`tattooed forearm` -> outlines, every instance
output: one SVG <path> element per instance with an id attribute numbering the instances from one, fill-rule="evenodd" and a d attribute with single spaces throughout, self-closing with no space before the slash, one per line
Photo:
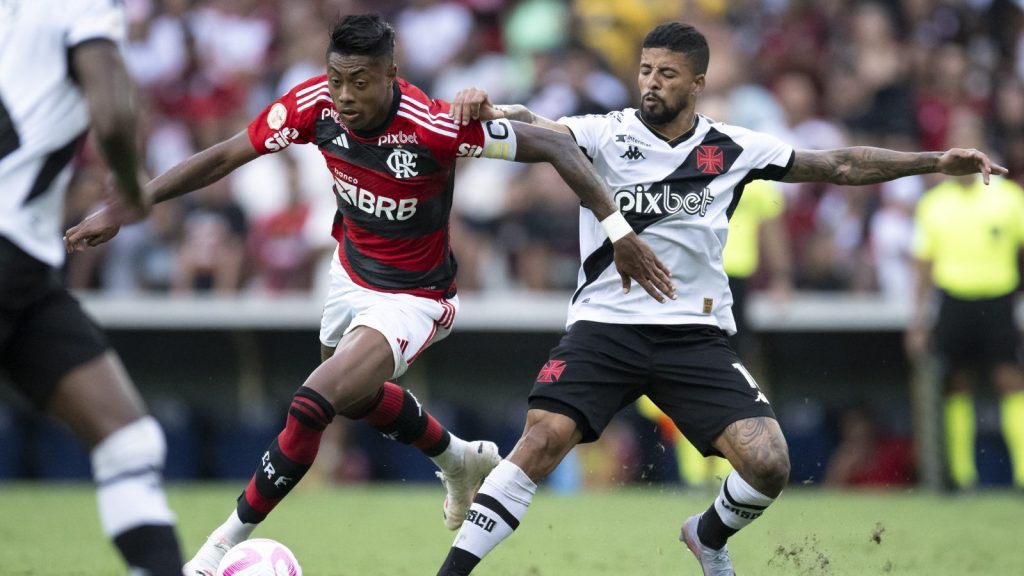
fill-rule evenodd
<path id="1" fill-rule="evenodd" d="M 940 152 L 899 152 L 886 149 L 870 147 L 852 147 L 823 151 L 798 150 L 792 167 L 783 180 L 789 182 L 825 181 L 842 185 L 861 185 L 872 184 L 907 176 L 934 172 L 938 171 Z"/>

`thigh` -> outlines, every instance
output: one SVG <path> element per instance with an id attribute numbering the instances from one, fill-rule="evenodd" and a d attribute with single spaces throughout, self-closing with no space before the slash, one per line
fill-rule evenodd
<path id="1" fill-rule="evenodd" d="M 115 431 L 145 415 L 146 411 L 143 401 L 134 387 L 119 359 L 111 350 L 76 367 L 61 378 L 49 402 L 48 411 L 67 425 L 90 448 Z"/>
<path id="2" fill-rule="evenodd" d="M 973 365 L 982 359 L 981 348 L 983 333 L 980 329 L 981 318 L 976 303 L 951 297 L 946 294 L 941 294 L 937 322 L 933 331 L 933 343 L 936 352 L 948 369 L 964 368 Z"/>
<path id="3" fill-rule="evenodd" d="M 540 370 L 529 397 L 529 408 L 564 415 L 574 420 L 582 435 L 582 442 L 591 442 L 597 439 L 617 412 L 638 398 L 647 379 L 649 344 L 635 326 L 580 321 L 575 323 L 551 352 L 548 360 Z"/>
<path id="4" fill-rule="evenodd" d="M 1019 350 L 1020 338 L 1019 331 L 1015 322 L 1014 303 L 1012 296 L 1007 296 L 986 301 L 979 312 L 978 322 L 980 331 L 979 336 L 982 360 L 986 365 L 991 366 L 1006 364 L 1015 364 L 1019 362 Z"/>
<path id="5" fill-rule="evenodd" d="M 347 275 L 338 263 L 333 262 L 331 274 L 331 285 L 321 322 L 322 358 L 326 355 L 326 349 L 337 347 L 345 335 L 360 326 L 371 328 L 383 335 L 391 349 L 394 361 L 394 371 L 390 377 L 397 378 L 406 372 L 408 368 L 427 347 L 444 338 L 450 333 L 459 309 L 459 297 L 432 299 L 405 294 L 381 292 L 365 288 L 354 283 Z"/>
<path id="6" fill-rule="evenodd" d="M 16 388 L 30 399 L 37 408 L 45 410 L 62 379 L 77 368 L 101 356 L 108 348 L 107 340 L 95 323 L 85 314 L 76 300 L 54 279 L 54 284 L 36 300 L 20 310 L 12 324 L 7 341 L 0 352 L 0 359 Z"/>
<path id="7" fill-rule="evenodd" d="M 647 392 L 651 400 L 670 418 L 693 445 L 704 455 L 723 455 L 715 446 L 715 441 L 729 425 L 743 419 L 759 417 L 775 418 L 771 405 L 729 344 L 725 333 L 714 327 L 680 327 L 674 336 L 662 340 L 656 353 L 654 365 L 655 373 Z"/>

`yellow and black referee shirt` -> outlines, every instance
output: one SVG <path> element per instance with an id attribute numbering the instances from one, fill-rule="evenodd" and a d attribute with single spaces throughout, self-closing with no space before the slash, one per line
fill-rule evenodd
<path id="1" fill-rule="evenodd" d="M 988 187 L 978 177 L 966 184 L 961 180 L 948 180 L 928 191 L 917 206 L 913 254 L 918 259 L 932 262 L 932 280 L 938 288 L 957 298 L 969 300 L 1003 296 L 1015 290 L 1019 282 L 1018 253 L 1024 241 L 1024 189 L 1010 180 L 994 177 Z"/>

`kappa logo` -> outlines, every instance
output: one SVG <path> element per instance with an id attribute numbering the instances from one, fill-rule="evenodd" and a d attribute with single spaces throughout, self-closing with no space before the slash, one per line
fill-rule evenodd
<path id="1" fill-rule="evenodd" d="M 386 161 L 388 167 L 398 179 L 405 179 L 417 176 L 418 174 L 416 167 L 417 154 L 401 148 L 395 148 L 389 156 Z"/>
<path id="2" fill-rule="evenodd" d="M 638 147 L 634 145 L 630 145 L 626 151 L 626 152 L 621 155 L 620 154 L 620 158 L 625 158 L 631 161 L 640 160 L 645 158 L 644 154 L 640 151 Z"/>
<path id="3" fill-rule="evenodd" d="M 536 380 L 538 382 L 551 382 L 558 381 L 564 371 L 566 366 L 566 362 L 561 360 L 549 360 L 542 368 L 539 373 Z"/>
<path id="4" fill-rule="evenodd" d="M 697 164 L 702 173 L 716 175 L 720 174 L 724 168 L 724 157 L 722 152 L 718 146 L 706 145 L 700 145 L 697 150 Z"/>

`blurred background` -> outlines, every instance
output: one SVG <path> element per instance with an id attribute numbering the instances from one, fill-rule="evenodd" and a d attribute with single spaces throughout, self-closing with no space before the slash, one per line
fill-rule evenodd
<path id="1" fill-rule="evenodd" d="M 696 24 L 711 44 L 711 62 L 698 110 L 713 118 L 773 134 L 799 148 L 825 149 L 857 144 L 915 151 L 977 146 L 1024 180 L 1024 2 L 1007 0 L 736 0 L 416 0 L 126 0 L 131 20 L 127 59 L 145 102 L 144 141 L 149 171 L 155 176 L 192 154 L 245 128 L 251 118 L 292 85 L 323 72 L 328 29 L 339 13 L 380 12 L 397 27 L 399 73 L 435 98 L 449 99 L 464 86 L 484 87 L 496 103 L 523 103 L 548 118 L 635 106 L 639 45 L 650 28 L 666 20 Z M 172 479 L 244 479 L 282 420 L 289 396 L 318 362 L 317 329 L 333 241 L 329 235 L 334 206 L 330 177 L 315 146 L 295 146 L 249 164 L 210 188 L 155 207 L 149 220 L 123 229 L 111 243 L 69 258 L 66 278 L 98 318 L 169 435 L 168 476 Z M 794 484 L 904 486 L 921 481 L 914 367 L 901 343 L 912 297 L 914 207 L 939 178 L 914 177 L 876 186 L 842 189 L 825 184 L 774 185 L 773 240 L 753 247 L 764 256 L 747 267 L 747 337 L 737 344 L 774 405 L 791 445 Z M 561 332 L 579 261 L 576 227 L 578 202 L 549 166 L 474 160 L 459 163 L 452 224 L 463 309 L 454 334 L 423 356 L 402 380 L 459 436 L 494 438 L 506 454 L 522 429 L 529 387 Z M 551 482 L 564 490 L 642 482 L 689 482 L 674 448 L 676 436 L 647 411 L 630 409 L 613 424 L 599 443 L 580 448 Z M 2 387 L 0 399 L 0 479 L 87 479 L 88 460 L 61 428 L 29 417 L 21 403 Z M 316 477 L 324 482 L 433 479 L 430 462 L 363 426 L 338 424 L 322 450 Z M 1010 474 L 996 406 L 978 387 L 978 463 L 981 485 L 1008 485 Z M 93 147 L 80 155 L 67 207 L 67 224 L 74 225 L 103 201 L 107 175 Z"/>

